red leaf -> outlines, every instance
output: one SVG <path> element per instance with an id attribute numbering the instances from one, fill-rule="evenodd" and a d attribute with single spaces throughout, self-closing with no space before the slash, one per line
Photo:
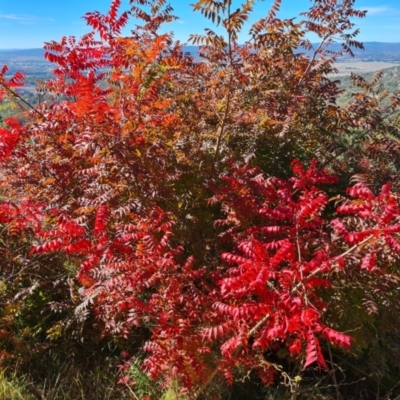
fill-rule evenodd
<path id="1" fill-rule="evenodd" d="M 324 358 L 322 354 L 318 339 L 316 338 L 311 330 L 306 331 L 306 344 L 307 342 L 306 351 L 306 357 L 305 362 L 303 368 L 304 369 L 315 362 L 317 362 L 317 365 L 326 369 L 328 369 Z"/>
<path id="2" fill-rule="evenodd" d="M 355 198 L 359 198 L 365 200 L 371 200 L 375 198 L 375 197 L 371 190 L 363 183 L 359 183 L 357 184 L 351 188 L 347 189 L 347 193 L 352 197 Z"/>
<path id="3" fill-rule="evenodd" d="M 328 327 L 325 327 L 322 331 L 322 335 L 326 337 L 333 343 L 344 349 L 349 350 L 350 350 L 351 342 L 351 338 L 348 336 L 342 333 L 336 331 Z"/>
<path id="4" fill-rule="evenodd" d="M 300 339 L 295 339 L 292 344 L 289 348 L 289 351 L 292 356 L 295 355 L 300 356 L 301 352 L 302 344 Z"/>
<path id="5" fill-rule="evenodd" d="M 375 251 L 365 255 L 361 263 L 361 269 L 367 269 L 370 273 L 376 264 L 376 253 Z"/>

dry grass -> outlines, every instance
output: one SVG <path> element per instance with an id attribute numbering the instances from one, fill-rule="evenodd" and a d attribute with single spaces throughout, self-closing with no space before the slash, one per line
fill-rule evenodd
<path id="1" fill-rule="evenodd" d="M 394 67 L 400 65 L 400 63 L 395 63 L 376 61 L 371 62 L 361 61 L 351 61 L 347 62 L 339 62 L 335 63 L 335 67 L 340 71 L 336 74 L 332 74 L 331 77 L 336 77 L 349 75 L 353 72 L 359 74 L 371 72 L 375 72 L 380 70 Z"/>
<path id="2" fill-rule="evenodd" d="M 7 376 L 5 371 L 1 369 L 0 374 L 0 399 L 9 400 L 35 400 L 35 397 L 29 393 L 29 391 L 24 383 L 19 380 L 17 380 L 15 376 Z"/>

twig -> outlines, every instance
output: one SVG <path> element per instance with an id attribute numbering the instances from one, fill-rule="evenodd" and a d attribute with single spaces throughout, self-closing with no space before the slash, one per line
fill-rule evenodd
<path id="1" fill-rule="evenodd" d="M 360 246 L 367 242 L 372 238 L 375 236 L 373 235 L 371 235 L 367 237 L 367 238 L 356 244 L 346 251 L 340 255 L 334 258 L 343 257 L 350 253 L 356 249 Z M 322 271 L 322 268 L 319 268 L 315 270 L 307 276 L 307 280 L 316 275 Z M 301 286 L 305 283 L 301 282 L 299 282 L 293 289 L 293 291 L 297 291 L 299 288 Z"/>
<path id="2" fill-rule="evenodd" d="M 229 83 L 229 87 L 227 95 L 227 100 L 224 114 L 221 125 L 219 129 L 218 137 L 217 140 L 217 144 L 212 167 L 215 172 L 215 163 L 217 162 L 221 145 L 224 134 L 225 128 L 229 113 L 230 109 L 230 104 L 232 88 L 233 77 L 232 70 L 231 73 Z"/>
<path id="3" fill-rule="evenodd" d="M 305 71 L 304 72 L 297 85 L 298 86 L 300 86 L 303 81 L 311 68 L 313 64 L 320 49 L 325 45 L 326 41 L 331 35 L 331 33 L 330 33 L 326 35 L 320 43 L 316 50 L 315 50 L 313 55 L 307 66 Z"/>
<path id="4" fill-rule="evenodd" d="M 341 400 L 341 398 L 337 381 L 336 377 L 335 370 L 334 366 L 332 353 L 330 345 L 328 340 L 328 349 L 330 360 L 330 361 L 332 368 L 331 374 L 335 389 L 336 393 L 336 396 L 337 400 Z"/>
<path id="5" fill-rule="evenodd" d="M 219 371 L 219 367 L 216 367 L 211 373 L 206 380 L 195 393 L 192 398 L 192 400 L 197 400 L 200 395 L 209 385 L 213 380 L 218 373 Z M 270 316 L 271 315 L 267 314 L 249 331 L 247 335 L 247 339 L 251 338 L 260 328 L 269 318 Z M 233 355 L 235 355 L 239 353 L 243 347 L 243 345 L 241 344 L 234 350 Z"/>
<path id="6" fill-rule="evenodd" d="M 20 100 L 31 109 L 37 113 L 39 115 L 45 120 L 46 120 L 46 117 L 39 111 L 37 109 L 24 99 L 16 92 L 7 86 L 2 82 L 0 80 L 0 86 L 1 86 L 14 96 L 18 98 Z"/>

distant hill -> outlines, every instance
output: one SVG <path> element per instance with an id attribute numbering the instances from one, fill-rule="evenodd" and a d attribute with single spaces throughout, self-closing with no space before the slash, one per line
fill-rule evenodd
<path id="1" fill-rule="evenodd" d="M 382 70 L 382 77 L 379 82 L 383 85 L 384 89 L 392 93 L 400 91 L 400 66 L 394 67 Z M 351 99 L 352 93 L 360 92 L 358 91 L 360 90 L 352 86 L 350 76 L 343 76 L 339 78 L 341 82 L 341 88 L 345 91 L 338 99 L 338 104 L 344 105 Z M 368 73 L 358 74 L 363 77 L 369 82 L 375 74 L 375 72 L 370 72 Z"/>
<path id="2" fill-rule="evenodd" d="M 34 75 L 38 77 L 43 77 L 49 74 L 52 66 L 44 57 L 44 49 L 19 49 L 17 50 L 0 50 L 0 69 L 3 65 L 7 65 L 9 69 L 8 71 L 11 75 L 16 72 L 23 72 L 29 75 Z"/>
<path id="3" fill-rule="evenodd" d="M 42 77 L 49 74 L 55 65 L 49 62 L 44 58 L 45 50 L 37 48 L 33 49 L 0 49 L 0 68 L 6 64 L 9 68 L 8 73 L 12 74 L 16 72 L 23 72 L 28 75 Z M 196 58 L 196 55 L 198 51 L 198 46 L 184 46 L 184 52 L 188 52 Z"/>
<path id="4" fill-rule="evenodd" d="M 28 91 L 34 91 L 34 83 L 36 79 L 43 79 L 49 76 L 51 69 L 55 67 L 44 58 L 44 49 L 12 49 L 10 50 L 0 49 L 0 68 L 4 65 L 8 65 L 10 74 L 18 71 L 26 73 L 28 78 Z M 358 72 L 356 67 L 361 64 L 365 66 L 364 62 L 379 61 L 393 63 L 400 62 L 400 43 L 365 42 L 365 51 L 354 49 L 355 58 L 350 60 L 355 62 L 355 63 L 345 67 L 346 69 L 345 73 Z M 391 91 L 398 91 L 398 77 L 400 74 L 400 67 L 395 67 L 384 70 L 382 81 L 387 89 Z M 338 76 L 342 83 L 342 87 L 347 91 L 340 97 L 340 103 L 343 104 L 349 100 L 351 90 L 350 78 L 345 76 Z M 185 46 L 183 52 L 189 52 L 195 57 L 198 51 L 198 46 Z M 338 44 L 331 46 L 331 50 L 338 50 L 341 46 Z M 360 74 L 369 79 L 372 77 L 373 73 Z M 349 60 L 344 58 L 344 62 Z"/>
<path id="5" fill-rule="evenodd" d="M 365 61 L 400 61 L 400 43 L 367 42 L 364 43 L 365 50 L 355 49 L 353 50 L 356 60 Z M 18 49 L 10 50 L 0 49 L 0 63 L 8 62 L 42 60 L 44 59 L 44 50 L 39 48 L 37 49 Z M 190 53 L 195 56 L 198 51 L 198 46 L 185 46 L 184 51 Z M 340 44 L 333 44 L 330 49 L 334 51 L 340 49 Z M 318 46 L 318 44 L 314 44 L 314 48 Z"/>
<path id="6" fill-rule="evenodd" d="M 385 61 L 387 62 L 400 61 L 400 43 L 394 43 L 372 42 L 364 42 L 364 50 L 357 49 L 353 49 L 354 57 L 355 60 L 364 61 Z M 340 48 L 340 44 L 336 44 L 331 46 L 331 50 L 337 50 Z M 354 58 L 348 57 L 343 58 L 352 59 Z"/>
<path id="7" fill-rule="evenodd" d="M 45 51 L 43 49 L 39 48 L 35 48 L 31 49 L 12 49 L 8 50 L 0 49 L 0 57 L 4 58 L 13 59 L 17 58 L 22 59 L 43 58 L 44 56 Z"/>

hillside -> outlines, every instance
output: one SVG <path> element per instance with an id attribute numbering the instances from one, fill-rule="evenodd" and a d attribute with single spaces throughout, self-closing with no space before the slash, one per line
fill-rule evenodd
<path id="1" fill-rule="evenodd" d="M 17 71 L 24 72 L 28 74 L 38 76 L 48 74 L 52 67 L 51 63 L 44 59 L 44 49 L 36 48 L 38 49 L 18 49 L 10 50 L 0 49 L 0 66 L 5 65 L 9 66 L 9 73 L 13 73 Z M 354 54 L 354 58 L 347 56 L 342 58 L 341 61 L 346 62 L 369 62 L 373 61 L 390 62 L 400 62 L 400 43 L 364 42 L 365 50 L 353 49 Z M 189 53 L 196 58 L 198 50 L 198 46 L 193 46 L 184 46 L 184 51 Z M 335 44 L 330 47 L 331 52 L 340 50 L 340 44 Z M 311 55 L 313 51 L 305 51 L 306 54 Z M 318 47 L 318 43 L 314 43 L 314 48 Z"/>
<path id="2" fill-rule="evenodd" d="M 382 69 L 384 72 L 381 81 L 385 88 L 392 93 L 399 90 L 400 65 L 395 65 L 400 62 L 400 43 L 390 43 L 368 42 L 364 44 L 366 50 L 354 50 L 355 56 L 353 59 L 348 58 L 344 58 L 336 64 L 339 74 L 331 76 L 331 79 L 337 78 L 341 80 L 341 86 L 345 92 L 338 99 L 339 105 L 344 105 L 351 99 L 351 94 L 357 91 L 351 86 L 350 74 L 354 72 L 370 80 L 377 71 Z M 41 49 L 25 49 L 5 50 L 0 49 L 0 66 L 7 65 L 9 69 L 7 74 L 12 74 L 18 71 L 26 73 L 25 87 L 20 91 L 27 100 L 33 104 L 37 102 L 37 96 L 35 92 L 35 81 L 48 78 L 53 67 L 44 57 L 45 50 Z M 198 50 L 198 46 L 185 46 L 184 51 L 196 57 Z M 339 44 L 331 46 L 331 50 L 339 50 Z"/>
<path id="3" fill-rule="evenodd" d="M 385 61 L 389 62 L 400 61 L 400 43 L 369 42 L 364 42 L 364 50 L 358 49 L 353 49 L 354 58 L 348 57 L 343 58 L 345 59 L 351 60 L 368 61 Z M 336 44 L 331 46 L 331 50 L 336 51 L 340 49 L 340 44 Z"/>
<path id="4" fill-rule="evenodd" d="M 384 90 L 387 90 L 391 93 L 393 93 L 400 90 L 399 82 L 400 72 L 400 66 L 396 66 L 391 68 L 383 69 L 383 74 L 380 82 L 383 86 Z M 350 76 L 342 76 L 339 78 L 341 81 L 341 88 L 345 91 L 338 99 L 338 104 L 343 105 L 347 103 L 350 99 L 353 93 L 360 91 L 352 85 Z M 360 76 L 364 77 L 367 81 L 371 80 L 376 72 L 360 73 Z"/>

